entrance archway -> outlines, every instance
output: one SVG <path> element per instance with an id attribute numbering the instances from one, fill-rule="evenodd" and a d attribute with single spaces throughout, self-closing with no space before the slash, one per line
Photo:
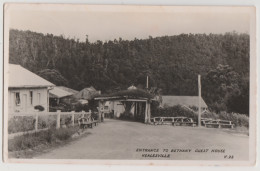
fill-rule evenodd
<path id="1" fill-rule="evenodd" d="M 153 96 L 147 92 L 143 90 L 136 89 L 134 90 L 130 90 L 120 91 L 113 94 L 108 95 L 104 95 L 93 99 L 98 100 L 99 104 L 98 111 L 100 120 L 101 122 L 101 118 L 104 118 L 105 114 L 104 115 L 105 109 L 105 105 L 107 101 L 113 102 L 119 104 L 117 103 L 121 103 L 122 106 L 123 104 L 124 111 L 118 111 L 127 115 L 129 114 L 129 116 L 132 115 L 133 120 L 145 123 L 149 123 L 150 122 L 151 112 L 151 108 L 150 110 L 152 98 Z M 115 113 L 114 113 L 117 117 L 117 110 L 116 112 L 114 107 L 113 109 Z"/>

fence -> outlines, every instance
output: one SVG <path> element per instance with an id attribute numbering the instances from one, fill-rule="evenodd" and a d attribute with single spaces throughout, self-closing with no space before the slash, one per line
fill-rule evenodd
<path id="1" fill-rule="evenodd" d="M 75 122 L 75 116 L 86 117 L 90 116 L 91 115 L 91 111 L 87 112 L 81 111 L 83 112 L 73 112 L 75 111 L 67 112 L 62 112 L 58 110 L 57 112 L 25 112 L 13 113 L 9 113 L 8 118 L 9 122 L 12 118 L 13 119 L 16 117 L 33 117 L 33 121 L 34 125 L 32 130 L 26 130 L 18 131 L 14 133 L 9 133 L 9 138 L 13 138 L 14 136 L 21 135 L 25 133 L 37 132 L 43 130 L 50 129 L 48 128 L 39 128 L 39 117 L 49 117 L 53 116 L 56 117 L 55 126 L 56 124 L 56 129 L 59 129 L 61 126 L 61 117 L 66 115 L 72 117 L 70 118 L 71 124 L 74 128 Z M 17 126 L 16 124 L 12 124 L 14 125 L 10 125 L 13 127 Z M 20 124 L 30 124 L 25 122 Z M 8 123 L 8 127 L 10 126 Z M 9 128 L 8 129 L 9 131 Z"/>

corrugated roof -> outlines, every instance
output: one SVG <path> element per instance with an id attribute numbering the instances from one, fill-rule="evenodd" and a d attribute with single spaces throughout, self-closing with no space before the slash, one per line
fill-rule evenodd
<path id="1" fill-rule="evenodd" d="M 69 92 L 60 88 L 61 87 L 55 87 L 48 92 L 51 94 L 49 94 L 51 98 L 60 98 L 68 96 L 75 94 L 70 92 Z"/>
<path id="2" fill-rule="evenodd" d="M 199 105 L 199 103 L 198 96 L 162 96 L 162 106 L 169 106 L 184 105 L 188 107 L 196 106 L 197 108 Z M 204 100 L 203 99 L 202 97 L 201 99 L 201 107 L 202 107 L 206 108 L 207 106 Z"/>
<path id="3" fill-rule="evenodd" d="M 11 88 L 22 87 L 48 87 L 53 86 L 55 85 L 32 72 L 22 67 L 23 66 L 13 64 L 9 64 L 8 77 L 9 75 L 9 85 L 7 85 Z"/>

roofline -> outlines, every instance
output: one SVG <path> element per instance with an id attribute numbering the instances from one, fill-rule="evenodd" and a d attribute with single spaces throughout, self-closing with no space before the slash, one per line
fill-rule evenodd
<path id="1" fill-rule="evenodd" d="M 60 98 L 58 99 L 71 96 L 74 94 L 71 95 L 61 96 L 54 95 L 53 93 L 49 93 L 52 94 L 50 95 L 55 97 L 49 97 L 50 98 Z"/>
<path id="2" fill-rule="evenodd" d="M 44 85 L 34 86 L 26 85 L 28 86 L 9 86 L 8 89 L 16 89 L 27 88 L 25 89 L 34 88 L 51 88 L 55 86 L 56 85 L 50 85 L 52 86 L 48 85 Z"/>
<path id="3" fill-rule="evenodd" d="M 196 96 L 197 95 L 192 96 L 186 95 L 160 95 L 163 96 L 176 97 L 200 97 L 198 95 Z"/>

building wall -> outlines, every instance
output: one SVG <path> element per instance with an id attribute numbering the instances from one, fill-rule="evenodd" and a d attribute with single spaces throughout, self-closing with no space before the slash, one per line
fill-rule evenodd
<path id="1" fill-rule="evenodd" d="M 116 118 L 120 117 L 121 114 L 125 111 L 124 107 L 122 103 L 118 101 L 113 101 L 112 104 L 113 104 L 112 107 L 114 111 L 114 115 Z"/>
<path id="2" fill-rule="evenodd" d="M 44 107 L 44 111 L 48 111 L 48 92 L 47 88 L 36 88 L 30 89 L 24 88 L 21 88 L 17 89 L 10 89 L 8 90 L 8 94 L 9 104 L 8 102 L 9 108 L 9 112 L 31 112 L 35 111 L 33 106 L 40 105 Z M 19 93 L 20 99 L 20 104 L 18 103 L 16 103 L 16 93 Z M 32 92 L 32 100 L 31 97 L 30 92 Z"/>

